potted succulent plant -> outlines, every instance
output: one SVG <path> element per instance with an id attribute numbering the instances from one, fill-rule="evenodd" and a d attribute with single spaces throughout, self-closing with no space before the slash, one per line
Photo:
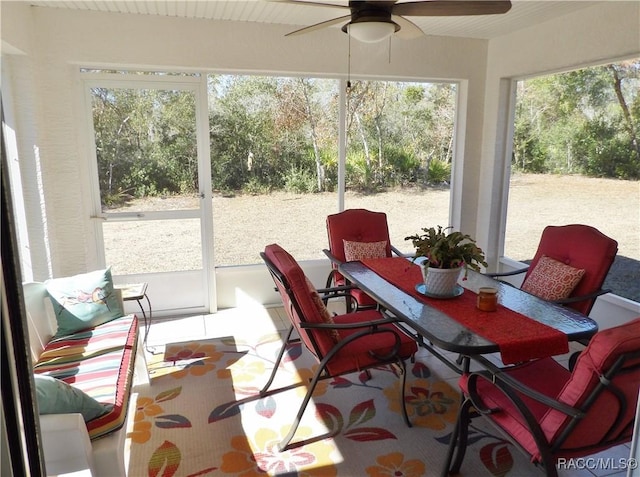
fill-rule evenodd
<path id="1" fill-rule="evenodd" d="M 449 231 L 452 227 L 437 226 L 437 228 L 423 228 L 421 234 L 417 234 L 404 238 L 411 241 L 415 249 L 414 261 L 421 256 L 425 258 L 421 265 L 423 272 L 425 289 L 429 294 L 437 296 L 452 296 L 456 293 L 457 283 L 461 271 L 464 270 L 466 276 L 468 269 L 480 271 L 480 266 L 487 266 L 484 253 L 471 237 L 458 231 Z M 448 279 L 443 277 L 449 275 Z"/>

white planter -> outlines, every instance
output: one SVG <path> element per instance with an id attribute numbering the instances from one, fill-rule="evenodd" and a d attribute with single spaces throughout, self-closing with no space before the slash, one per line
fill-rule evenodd
<path id="1" fill-rule="evenodd" d="M 424 284 L 427 292 L 432 295 L 446 296 L 450 296 L 454 295 L 458 284 L 458 280 L 463 269 L 462 267 L 453 269 L 442 269 L 429 267 L 425 264 L 421 265 Z"/>

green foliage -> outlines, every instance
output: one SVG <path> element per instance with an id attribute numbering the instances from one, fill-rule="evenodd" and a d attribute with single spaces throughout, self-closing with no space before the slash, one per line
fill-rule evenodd
<path id="1" fill-rule="evenodd" d="M 248 181 L 243 187 L 243 192 L 252 195 L 261 195 L 268 194 L 270 191 L 268 186 L 264 184 L 256 178 L 252 176 Z"/>
<path id="2" fill-rule="evenodd" d="M 434 159 L 429 162 L 428 175 L 428 179 L 431 184 L 436 184 L 449 183 L 451 179 L 451 164 L 442 160 Z"/>
<path id="3" fill-rule="evenodd" d="M 284 189 L 289 192 L 301 194 L 318 192 L 317 185 L 317 179 L 310 171 L 296 168 L 292 168 L 286 173 L 284 180 Z"/>
<path id="4" fill-rule="evenodd" d="M 383 153 L 387 164 L 387 169 L 384 174 L 384 177 L 388 178 L 388 185 L 395 186 L 403 186 L 417 181 L 420 165 L 420 161 L 409 151 L 401 147 L 394 143 L 384 145 Z"/>
<path id="5" fill-rule="evenodd" d="M 484 253 L 471 237 L 458 231 L 447 232 L 451 227 L 436 226 L 438 228 L 421 228 L 422 232 L 405 238 L 411 241 L 415 249 L 415 257 L 426 257 L 430 267 L 444 269 L 463 267 L 479 271 L 481 266 L 487 267 Z"/>
<path id="6" fill-rule="evenodd" d="M 212 186 L 215 190 L 257 192 L 284 189 L 300 192 L 336 189 L 338 182 L 338 83 L 332 79 L 209 75 L 209 131 Z M 573 173 L 637 180 L 640 176 L 640 151 L 637 137 L 640 126 L 640 60 L 520 81 L 515 119 L 512 166 L 516 170 L 539 173 Z M 424 84 L 378 81 L 353 81 L 347 104 L 347 187 L 353 190 L 372 191 L 409 184 L 432 185 L 450 181 L 456 92 L 455 84 Z M 134 197 L 197 193 L 199 189 L 194 92 L 186 91 L 113 88 L 93 88 L 92 93 L 94 127 L 102 202 L 109 207 Z"/>
<path id="7" fill-rule="evenodd" d="M 351 189 L 370 192 L 377 190 L 380 186 L 375 183 L 374 176 L 374 166 L 372 162 L 367 160 L 365 154 L 362 152 L 349 152 L 346 161 L 346 187 Z"/>
<path id="8" fill-rule="evenodd" d="M 640 151 L 636 146 L 640 129 L 640 59 L 619 64 L 589 68 L 562 74 L 552 75 L 520 82 L 518 86 L 518 100 L 516 108 L 512 165 L 517 170 L 536 173 L 578 173 L 590 176 L 629 179 L 640 178 Z"/>

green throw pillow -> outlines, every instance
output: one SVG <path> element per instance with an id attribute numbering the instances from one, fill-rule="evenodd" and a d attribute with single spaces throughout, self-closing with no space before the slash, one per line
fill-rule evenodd
<path id="1" fill-rule="evenodd" d="M 40 415 L 41 414 L 81 413 L 86 422 L 98 417 L 107 411 L 106 407 L 79 389 L 73 387 L 61 380 L 45 375 L 35 374 L 34 377 L 36 388 L 36 396 Z"/>
<path id="2" fill-rule="evenodd" d="M 114 290 L 110 268 L 104 270 L 100 270 L 74 276 L 47 280 L 45 283 L 48 293 L 51 298 L 58 326 L 56 338 L 69 335 L 79 331 L 94 327 L 120 317 L 124 315 L 121 303 Z"/>

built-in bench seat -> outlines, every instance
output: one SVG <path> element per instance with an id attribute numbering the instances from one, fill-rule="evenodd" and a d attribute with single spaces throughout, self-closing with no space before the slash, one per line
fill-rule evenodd
<path id="1" fill-rule="evenodd" d="M 135 384 L 148 382 L 148 377 L 137 317 L 133 315 L 122 316 L 64 336 L 56 336 L 59 325 L 46 284 L 34 282 L 23 285 L 28 323 L 30 344 L 37 389 L 39 393 L 37 378 L 43 376 L 54 378 L 83 393 L 78 393 L 103 406 L 105 412 L 94 418 L 86 420 L 80 412 L 42 412 L 42 403 L 48 403 L 49 396 L 37 395 L 41 412 L 40 423 L 47 475 L 57 475 L 84 471 L 83 475 L 102 477 L 126 476 L 126 466 L 125 445 L 128 419 L 132 418 L 134 412 L 128 412 L 135 404 L 136 395 L 132 391 Z"/>
<path id="2" fill-rule="evenodd" d="M 135 356 L 137 351 L 138 329 L 138 321 L 134 314 L 98 326 L 89 330 L 66 337 L 51 340 L 45 347 L 34 367 L 34 373 L 48 375 L 61 380 L 81 390 L 86 394 L 109 408 L 106 413 L 85 423 L 91 440 L 96 439 L 121 428 L 125 422 L 132 384 Z"/>

